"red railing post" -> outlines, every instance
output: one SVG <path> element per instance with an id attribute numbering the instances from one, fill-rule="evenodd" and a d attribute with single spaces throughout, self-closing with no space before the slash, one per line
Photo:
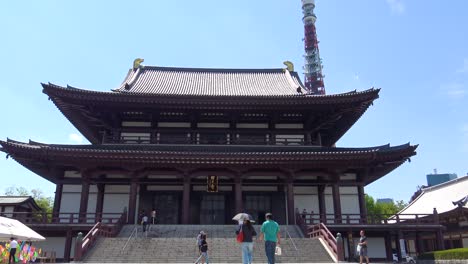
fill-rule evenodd
<path id="1" fill-rule="evenodd" d="M 344 261 L 344 257 L 343 240 L 341 234 L 342 233 L 337 233 L 336 242 L 336 248 L 337 258 L 338 262 L 340 262 Z"/>
<path id="2" fill-rule="evenodd" d="M 79 232 L 76 239 L 75 246 L 75 250 L 74 261 L 81 261 L 82 257 L 82 253 L 83 253 L 82 249 L 83 235 L 81 232 Z"/>

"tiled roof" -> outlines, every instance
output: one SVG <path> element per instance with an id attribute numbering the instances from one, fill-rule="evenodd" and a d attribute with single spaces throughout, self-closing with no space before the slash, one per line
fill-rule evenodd
<path id="1" fill-rule="evenodd" d="M 290 72 L 284 69 L 215 69 L 193 68 L 158 67 L 150 66 L 145 66 L 134 70 L 130 70 L 126 78 L 120 87 L 114 91 L 121 93 L 146 94 L 177 95 L 227 96 L 287 96 L 305 94 L 306 90 L 300 80 L 296 72 Z"/>
<path id="2" fill-rule="evenodd" d="M 12 147 L 22 149 L 29 149 L 30 151 L 49 150 L 83 153 L 108 153 L 147 154 L 151 153 L 158 154 L 200 155 L 204 154 L 245 155 L 266 156 L 277 155 L 304 155 L 306 156 L 319 155 L 331 156 L 336 155 L 353 155 L 377 153 L 383 154 L 408 150 L 414 151 L 417 147 L 408 144 L 392 147 L 389 144 L 381 146 L 362 148 L 342 148 L 330 147 L 308 146 L 287 146 L 257 145 L 253 146 L 245 145 L 165 145 L 143 144 L 114 144 L 92 145 L 65 145 L 45 144 L 32 141 L 28 144 L 10 139 L 6 142 L 0 140 L 0 144 L 5 148 Z"/>
<path id="3" fill-rule="evenodd" d="M 458 207 L 452 203 L 460 200 L 468 195 L 468 176 L 458 178 L 444 183 L 423 189 L 421 194 L 416 199 L 400 212 L 400 214 L 432 214 L 435 207 L 439 214 L 450 211 Z M 468 203 L 463 207 L 468 208 Z M 410 217 L 414 219 L 414 216 Z M 399 218 L 404 218 L 403 216 Z"/>
<path id="4" fill-rule="evenodd" d="M 26 201 L 32 197 L 28 196 L 0 196 L 0 204 L 20 204 Z"/>

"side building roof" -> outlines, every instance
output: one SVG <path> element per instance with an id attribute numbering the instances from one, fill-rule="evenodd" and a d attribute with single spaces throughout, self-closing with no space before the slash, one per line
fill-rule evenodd
<path id="1" fill-rule="evenodd" d="M 434 209 L 435 208 L 439 214 L 448 212 L 458 208 L 459 207 L 453 203 L 468 196 L 468 176 L 464 176 L 441 184 L 422 189 L 422 193 L 398 214 L 432 214 Z M 462 207 L 468 210 L 468 202 Z"/>
<path id="2" fill-rule="evenodd" d="M 30 208 L 37 211 L 40 211 L 41 209 L 39 206 L 31 196 L 0 196 L 0 206 L 18 206 L 25 205 Z"/>

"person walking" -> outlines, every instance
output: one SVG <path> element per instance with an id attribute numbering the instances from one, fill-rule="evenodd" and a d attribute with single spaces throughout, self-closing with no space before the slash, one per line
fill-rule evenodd
<path id="1" fill-rule="evenodd" d="M 143 228 L 143 232 L 146 232 L 148 223 L 148 217 L 145 213 L 142 218 L 142 223 L 141 221 Z"/>
<path id="2" fill-rule="evenodd" d="M 266 221 L 262 224 L 261 229 L 260 240 L 265 240 L 265 252 L 268 260 L 268 264 L 275 264 L 275 252 L 276 246 L 280 244 L 280 232 L 279 234 L 280 229 L 278 223 L 273 220 L 273 216 L 270 212 L 265 215 Z"/>
<path id="3" fill-rule="evenodd" d="M 151 224 L 154 225 L 155 225 L 156 221 L 156 210 L 154 207 L 153 210 L 151 212 Z"/>
<path id="4" fill-rule="evenodd" d="M 245 218 L 242 225 L 240 225 L 238 230 L 236 231 L 236 235 L 238 235 L 241 231 L 243 234 L 243 242 L 242 240 L 241 245 L 243 264 L 251 264 L 253 259 L 253 237 L 257 235 L 257 234 L 252 224 L 251 219 Z"/>
<path id="5" fill-rule="evenodd" d="M 362 229 L 360 232 L 360 239 L 358 244 L 360 247 L 359 253 L 360 259 L 360 264 L 362 264 L 364 258 L 366 259 L 366 263 L 369 264 L 369 259 L 367 251 L 367 238 L 365 235 L 364 229 L 363 231 Z"/>
<path id="6" fill-rule="evenodd" d="M 208 247 L 208 245 L 206 239 L 206 234 L 204 233 L 199 237 L 201 238 L 200 247 L 200 254 L 199 258 L 194 262 L 203 264 L 205 260 L 206 264 L 209 264 Z"/>
<path id="7" fill-rule="evenodd" d="M 10 250 L 9 261 L 8 263 L 10 264 L 12 259 L 13 259 L 13 263 L 15 263 L 15 255 L 17 250 L 18 244 L 18 242 L 14 239 L 16 238 L 11 237 L 10 240 Z"/>

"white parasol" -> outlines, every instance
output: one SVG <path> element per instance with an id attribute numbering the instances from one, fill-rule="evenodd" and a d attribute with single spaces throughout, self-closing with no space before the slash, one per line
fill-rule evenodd
<path id="1" fill-rule="evenodd" d="M 235 215 L 232 219 L 232 220 L 236 221 L 240 221 L 249 220 L 251 222 L 255 222 L 252 217 L 252 216 L 246 213 L 239 213 Z"/>
<path id="2" fill-rule="evenodd" d="M 36 232 L 17 220 L 5 217 L 0 217 L 0 241 L 8 241 L 12 237 L 20 240 L 35 241 L 42 241 L 46 239 Z"/>

